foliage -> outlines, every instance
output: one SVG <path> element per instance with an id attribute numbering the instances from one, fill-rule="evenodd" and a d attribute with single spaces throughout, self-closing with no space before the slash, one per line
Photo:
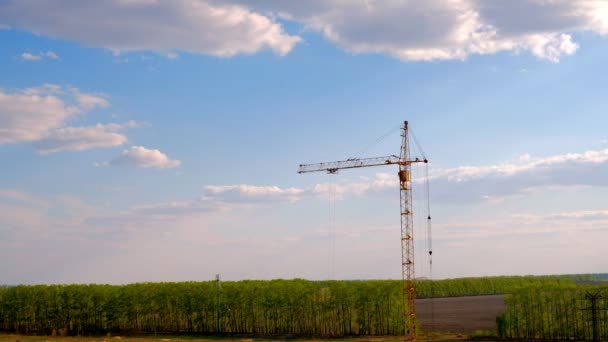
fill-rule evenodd
<path id="1" fill-rule="evenodd" d="M 568 340 L 590 340 L 593 336 L 592 313 L 590 309 L 590 302 L 584 296 L 589 293 L 603 293 L 608 296 L 608 286 L 596 286 L 565 284 L 537 284 L 516 289 L 506 300 L 508 310 L 497 318 L 498 333 L 501 337 L 523 339 Z M 608 297 L 598 300 L 597 305 L 600 309 L 597 313 L 599 340 L 608 340 L 608 319 L 607 315 Z"/>
<path id="2" fill-rule="evenodd" d="M 215 282 L 141 283 L 125 285 L 40 285 L 0 287 L 0 331 L 33 334 L 67 334 L 144 333 L 192 333 L 213 334 L 222 333 L 268 335 L 273 334 L 307 336 L 395 335 L 403 333 L 402 281 L 392 280 L 340 281 L 311 281 L 297 279 L 287 280 L 222 282 L 218 289 Z M 500 294 L 525 285 L 533 284 L 539 288 L 572 284 L 572 279 L 587 279 L 583 276 L 557 276 L 498 277 L 454 279 L 418 282 L 418 297 L 435 297 Z"/>

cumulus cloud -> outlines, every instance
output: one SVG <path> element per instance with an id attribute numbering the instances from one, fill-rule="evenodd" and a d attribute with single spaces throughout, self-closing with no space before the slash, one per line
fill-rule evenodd
<path id="1" fill-rule="evenodd" d="M 502 51 L 520 52 L 526 51 L 541 59 L 557 62 L 564 56 L 575 54 L 579 46 L 573 39 L 573 34 L 580 32 L 592 32 L 602 35 L 608 35 L 608 2 L 601 0 L 557 0 L 551 1 L 529 0 L 505 1 L 465 0 L 382 0 L 319 0 L 297 1 L 269 0 L 201 0 L 153 1 L 109 0 L 92 2 L 45 0 L 11 0 L 0 6 L 0 23 L 51 36 L 78 41 L 88 45 L 109 48 L 116 52 L 139 50 L 155 51 L 170 58 L 177 56 L 175 50 L 221 56 L 255 53 L 267 47 L 280 55 L 286 55 L 302 38 L 288 34 L 274 18 L 300 23 L 311 31 L 318 32 L 331 42 L 352 53 L 381 53 L 406 61 L 418 61 L 462 59 L 474 54 L 492 54 Z M 34 59 L 43 56 L 31 55 Z"/>
<path id="2" fill-rule="evenodd" d="M 121 165 L 148 168 L 175 168 L 181 166 L 181 161 L 169 158 L 167 155 L 156 149 L 148 149 L 142 146 L 132 146 L 131 148 L 122 151 L 121 155 L 108 162 L 109 165 Z"/>
<path id="3" fill-rule="evenodd" d="M 244 203 L 249 204 L 272 203 L 281 202 L 294 203 L 306 198 L 323 197 L 327 196 L 330 192 L 338 200 L 342 199 L 347 195 L 361 195 L 374 192 L 381 191 L 387 188 L 395 188 L 399 185 L 395 174 L 377 173 L 373 179 L 360 181 L 347 181 L 340 183 L 333 184 L 327 183 L 319 183 L 309 187 L 304 188 L 290 187 L 282 187 L 274 185 L 261 186 L 245 184 L 235 185 L 210 185 L 206 186 L 204 191 L 203 200 L 216 202 L 242 204 Z"/>
<path id="4" fill-rule="evenodd" d="M 362 195 L 370 192 L 379 191 L 389 188 L 393 188 L 396 189 L 399 183 L 396 174 L 384 173 L 376 173 L 373 179 L 369 180 L 369 179 L 358 181 L 349 181 L 342 183 L 333 184 L 327 183 L 322 183 L 316 184 L 313 188 L 313 193 L 319 195 L 324 195 L 331 192 L 337 199 L 342 199 L 345 195 L 349 194 Z"/>
<path id="5" fill-rule="evenodd" d="M 138 50 L 155 51 L 170 58 L 177 56 L 176 51 L 225 56 L 255 53 L 266 48 L 285 56 L 302 38 L 288 34 L 274 18 L 302 24 L 307 30 L 320 33 L 329 41 L 352 53 L 381 53 L 406 61 L 418 61 L 462 59 L 475 54 L 483 55 L 506 51 L 515 53 L 528 52 L 541 59 L 557 62 L 564 56 L 575 54 L 579 46 L 572 37 L 579 32 L 591 32 L 601 35 L 608 35 L 608 2 L 601 0 L 526 0 L 504 1 L 466 0 L 318 0 L 296 1 L 270 0 L 195 0 L 158 1 L 107 0 L 93 2 L 45 0 L 11 0 L 0 6 L 0 23 L 47 35 L 81 42 L 87 45 L 109 48 L 116 52 Z M 31 55 L 35 60 L 43 55 Z"/>
<path id="6" fill-rule="evenodd" d="M 187 217 L 195 215 L 204 215 L 221 212 L 227 212 L 237 208 L 263 206 L 284 203 L 294 203 L 305 198 L 310 198 L 319 195 L 311 188 L 306 189 L 298 188 L 284 188 L 277 186 L 266 186 L 243 184 L 238 185 L 211 185 L 205 186 L 202 196 L 195 199 L 134 206 L 124 217 L 117 218 L 122 221 L 125 217 L 151 217 L 159 219 L 175 219 L 181 217 Z"/>
<path id="7" fill-rule="evenodd" d="M 367 0 L 311 0 L 306 2 L 273 0 L 240 0 L 239 2 L 260 10 L 273 13 L 285 19 L 302 23 L 309 29 L 320 33 L 328 40 L 353 53 L 383 53 L 405 61 L 417 61 L 463 59 L 472 54 L 492 54 L 502 51 L 528 51 L 538 58 L 556 62 L 563 56 L 575 53 L 579 45 L 572 40 L 572 32 L 593 32 L 603 35 L 608 34 L 608 2 L 601 0 L 562 0 L 550 1 L 528 0 L 505 1 L 467 0 L 430 0 L 426 1 L 408 0 L 371 1 Z M 227 4 L 235 0 L 224 0 Z"/>
<path id="8" fill-rule="evenodd" d="M 74 87 L 67 91 L 58 85 L 46 84 L 40 87 L 25 89 L 11 92 L 0 90 L 0 144 L 15 143 L 41 140 L 51 131 L 64 125 L 67 120 L 76 115 L 84 113 L 97 107 L 103 107 L 108 105 L 108 101 L 99 95 L 83 93 Z"/>
<path id="9" fill-rule="evenodd" d="M 82 1 L 36 0 L 9 0 L 0 5 L 0 23 L 46 35 L 80 42 L 86 45 L 111 49 L 116 52 L 140 50 L 155 51 L 167 56 L 173 56 L 174 50 L 219 56 L 231 56 L 239 54 L 252 54 L 264 49 L 269 49 L 280 56 L 290 52 L 301 38 L 287 34 L 280 25 L 270 17 L 257 13 L 242 5 L 228 4 L 220 4 L 210 0 L 141 1 L 125 0 Z"/>
<path id="10" fill-rule="evenodd" d="M 608 180 L 605 176 L 608 171 L 608 149 L 550 156 L 543 158 L 535 158 L 526 153 L 513 161 L 493 165 L 471 166 L 462 166 L 454 168 L 436 169 L 430 171 L 431 199 L 436 202 L 496 201 L 508 196 L 524 194 L 537 189 L 570 186 L 608 186 Z M 306 198 L 327 196 L 330 192 L 339 200 L 351 195 L 357 196 L 375 193 L 394 193 L 398 186 L 397 176 L 393 173 L 377 173 L 372 179 L 344 180 L 338 183 L 320 183 L 304 188 L 284 188 L 276 186 L 233 185 L 207 186 L 205 190 L 205 197 L 210 199 L 238 203 L 246 202 L 251 203 L 270 201 L 294 202 Z M 414 179 L 415 191 L 422 191 L 423 179 Z"/>
<path id="11" fill-rule="evenodd" d="M 518 161 L 484 166 L 465 166 L 440 170 L 434 170 L 431 174 L 432 193 L 435 200 L 455 201 L 489 199 L 523 193 L 530 190 L 546 187 L 581 186 L 608 186 L 608 179 L 604 176 L 608 170 L 608 149 L 602 150 L 592 150 L 580 153 L 571 153 L 541 158 L 533 158 L 528 155 L 521 156 Z"/>
<path id="12" fill-rule="evenodd" d="M 205 196 L 209 199 L 231 202 L 271 201 L 283 201 L 294 202 L 299 200 L 309 191 L 304 189 L 294 188 L 283 188 L 276 186 L 258 186 L 242 184 L 240 185 L 210 185 L 205 188 Z"/>
<path id="13" fill-rule="evenodd" d="M 58 60 L 59 58 L 59 57 L 55 52 L 51 51 L 46 51 L 48 52 L 44 53 L 44 57 L 45 55 L 46 57 L 54 60 Z"/>
<path id="14" fill-rule="evenodd" d="M 113 123 L 107 124 L 98 124 L 93 126 L 79 127 L 65 127 L 53 130 L 41 139 L 35 142 L 34 145 L 40 154 L 47 154 L 62 151 L 82 151 L 94 148 L 109 147 L 120 146 L 128 141 L 127 136 L 120 132 L 127 128 L 137 126 L 135 122 L 131 121 L 123 124 L 117 124 Z"/>
<path id="15" fill-rule="evenodd" d="M 438 240 L 452 241 L 457 240 L 467 240 L 489 238 L 500 238 L 504 237 L 540 235 L 575 232 L 579 234 L 594 230 L 600 230 L 607 233 L 608 219 L 608 210 L 580 210 L 578 211 L 563 211 L 544 214 L 529 214 L 497 215 L 489 219 L 470 219 L 434 224 L 435 231 L 434 238 Z"/>
<path id="16" fill-rule="evenodd" d="M 34 54 L 27 52 L 25 52 L 21 54 L 21 59 L 29 61 L 39 61 L 43 59 L 43 58 L 47 58 L 55 60 L 59 60 L 59 57 L 55 52 L 51 51 L 46 51 L 48 52 L 38 54 Z"/>
<path id="17" fill-rule="evenodd" d="M 392 174 L 379 173 L 371 180 L 352 182 L 346 182 L 339 184 L 320 183 L 306 188 L 290 187 L 283 187 L 275 185 L 255 185 L 249 184 L 227 185 L 205 185 L 202 196 L 198 199 L 187 201 L 179 201 L 142 206 L 139 206 L 133 209 L 140 214 L 159 215 L 163 216 L 170 215 L 188 215 L 230 210 L 239 207 L 245 206 L 250 207 L 272 205 L 283 203 L 292 204 L 305 199 L 325 197 L 331 192 L 338 199 L 342 199 L 347 195 L 363 195 L 383 190 L 387 188 L 396 189 L 398 183 L 396 175 Z M 112 162 L 107 164 L 122 164 L 127 162 Z M 124 150 L 123 155 L 127 154 L 130 150 Z"/>
<path id="18" fill-rule="evenodd" d="M 98 218 L 104 221 L 111 220 L 118 222 L 138 218 L 147 217 L 152 219 L 171 220 L 193 216 L 206 215 L 230 211 L 236 208 L 253 207 L 260 205 L 286 203 L 293 203 L 308 196 L 315 196 L 310 189 L 288 188 L 283 188 L 276 186 L 262 186 L 242 184 L 240 185 L 209 185 L 204 188 L 204 193 L 199 198 L 188 200 L 165 202 L 134 206 L 127 212 L 121 215 Z M 0 198 L 2 198 L 2 192 L 0 192 Z"/>
<path id="19" fill-rule="evenodd" d="M 21 54 L 21 58 L 24 60 L 33 61 L 39 61 L 43 58 L 39 55 L 35 55 L 26 52 Z"/>
<path id="20" fill-rule="evenodd" d="M 93 94 L 83 93 L 77 88 L 71 88 L 69 89 L 73 96 L 76 100 L 80 108 L 86 111 L 90 110 L 96 107 L 105 107 L 109 105 L 109 103 L 104 97 L 97 95 Z"/>
<path id="21" fill-rule="evenodd" d="M 45 84 L 41 86 L 8 92 L 0 89 L 0 144 L 7 144 L 31 142 L 40 154 L 47 154 L 62 151 L 82 151 L 95 148 L 119 146 L 127 142 L 129 138 L 122 132 L 128 128 L 137 126 L 137 122 L 98 124 L 91 126 L 76 127 L 66 126 L 70 119 L 78 115 L 85 114 L 96 108 L 106 107 L 110 105 L 109 101 L 103 95 L 86 93 L 75 87 L 64 87 L 53 84 Z"/>

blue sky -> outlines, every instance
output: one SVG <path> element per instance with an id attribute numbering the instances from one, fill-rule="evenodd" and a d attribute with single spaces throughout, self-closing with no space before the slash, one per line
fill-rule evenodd
<path id="1" fill-rule="evenodd" d="M 4 162 L 0 172 L 0 268 L 3 283 L 127 282 L 211 279 L 218 272 L 226 279 L 269 278 L 400 278 L 399 207 L 395 170 L 389 167 L 345 171 L 337 175 L 295 173 L 299 163 L 347 159 L 408 119 L 429 160 L 434 246 L 434 278 L 487 275 L 604 272 L 607 259 L 602 242 L 608 237 L 607 184 L 608 148 L 605 62 L 608 55 L 608 5 L 602 1 L 404 1 L 363 1 L 313 0 L 309 2 L 237 0 L 111 0 L 94 2 L 8 0 L 0 3 L 0 157 Z M 398 154 L 400 141 L 398 130 L 364 152 L 360 157 Z M 424 225 L 417 221 L 418 276 L 431 276 L 424 262 Z M 423 212 L 422 190 L 417 187 L 415 210 Z"/>

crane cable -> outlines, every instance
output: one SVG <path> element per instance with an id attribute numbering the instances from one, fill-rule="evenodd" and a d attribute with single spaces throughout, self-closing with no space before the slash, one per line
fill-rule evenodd
<path id="1" fill-rule="evenodd" d="M 426 156 L 414 133 L 412 129 L 411 131 L 411 128 L 409 128 L 409 132 L 413 139 L 423 159 L 423 160 L 427 160 Z M 428 173 L 427 171 L 427 175 L 428 177 Z"/>
<path id="2" fill-rule="evenodd" d="M 361 149 L 352 155 L 349 159 L 355 159 L 359 158 L 362 153 L 366 152 L 370 149 L 378 144 L 385 139 L 390 136 L 396 131 L 400 129 L 401 129 L 401 125 L 397 125 L 397 126 L 390 129 L 385 133 L 379 137 L 374 141 Z"/>
<path id="3" fill-rule="evenodd" d="M 426 212 L 427 216 L 426 221 L 426 236 L 425 247 L 428 254 L 427 256 L 428 260 L 428 279 L 430 287 L 430 295 L 429 299 L 431 322 L 431 330 L 435 330 L 435 322 L 434 297 L 435 293 L 434 293 L 433 268 L 432 256 L 433 252 L 432 245 L 432 227 L 431 220 L 430 197 L 430 183 L 428 167 L 428 161 L 420 143 L 411 129 L 409 131 L 412 137 L 417 149 L 424 161 L 424 176 L 423 180 L 425 188 L 424 194 L 426 198 Z"/>
<path id="4" fill-rule="evenodd" d="M 335 174 L 329 173 L 328 174 L 329 179 L 328 184 L 328 201 L 329 205 L 328 210 L 329 221 L 328 228 L 328 238 L 329 242 L 328 255 L 328 280 L 333 280 L 335 275 L 335 226 L 335 213 L 336 191 L 334 186 L 332 176 Z"/>
<path id="5" fill-rule="evenodd" d="M 432 253 L 433 255 L 432 246 L 432 227 L 431 222 L 430 199 L 430 189 L 429 180 L 428 163 L 425 163 L 425 182 L 426 188 L 427 210 L 427 233 L 428 245 L 429 263 L 431 273 L 432 271 Z"/>
<path id="6" fill-rule="evenodd" d="M 425 247 L 428 254 L 427 256 L 428 264 L 428 279 L 430 286 L 430 295 L 429 299 L 431 322 L 431 330 L 434 330 L 435 322 L 434 303 L 433 299 L 434 295 L 433 268 L 432 255 L 433 255 L 432 242 L 432 227 L 431 220 L 430 197 L 430 183 L 428 167 L 428 161 L 424 152 L 413 131 L 410 128 L 410 133 L 416 146 L 424 161 L 424 175 L 423 180 L 425 188 L 424 191 L 424 195 L 426 198 L 426 236 Z"/>
<path id="7" fill-rule="evenodd" d="M 425 171 L 424 181 L 426 186 L 427 214 L 427 244 L 429 267 L 430 297 L 431 315 L 431 329 L 434 330 L 435 324 L 434 302 L 433 300 L 434 294 L 433 269 L 432 256 L 433 252 L 432 247 L 432 226 L 431 222 L 430 199 L 430 182 L 429 178 L 428 163 L 424 163 Z"/>

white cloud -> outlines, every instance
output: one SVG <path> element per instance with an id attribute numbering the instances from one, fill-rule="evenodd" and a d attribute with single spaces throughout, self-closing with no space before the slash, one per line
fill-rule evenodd
<path id="1" fill-rule="evenodd" d="M 399 183 L 396 174 L 382 173 L 376 173 L 373 179 L 369 179 L 358 181 L 346 181 L 339 183 L 320 183 L 313 186 L 312 193 L 316 195 L 327 195 L 331 192 L 332 196 L 335 196 L 336 199 L 343 199 L 345 195 L 351 194 L 358 195 L 363 195 L 370 192 L 381 191 L 388 188 L 396 189 Z"/>
<path id="2" fill-rule="evenodd" d="M 42 34 L 78 41 L 84 44 L 108 48 L 116 52 L 138 50 L 155 51 L 170 58 L 178 51 L 225 56 L 255 53 L 267 47 L 280 55 L 286 55 L 302 38 L 287 34 L 273 18 L 279 17 L 286 21 L 299 22 L 309 30 L 319 32 L 328 40 L 352 53 L 383 53 L 402 60 L 415 61 L 462 59 L 474 54 L 492 54 L 502 51 L 520 52 L 526 51 L 541 59 L 557 62 L 564 56 L 575 54 L 579 46 L 573 39 L 573 34 L 580 32 L 592 32 L 602 35 L 608 35 L 608 2 L 601 0 L 519 0 L 515 1 L 445 0 L 320 0 L 294 1 L 272 0 L 201 0 L 145 1 L 110 0 L 91 2 L 66 3 L 55 0 L 10 0 L 0 7 L 0 22 Z"/>
<path id="3" fill-rule="evenodd" d="M 21 57 L 23 60 L 34 61 L 39 61 L 43 58 L 39 55 L 35 55 L 25 52 L 27 53 L 22 53 Z"/>
<path id="4" fill-rule="evenodd" d="M 554 34 L 550 35 L 546 34 L 537 34 L 529 36 L 529 38 L 525 45 L 521 45 L 523 49 L 530 50 L 533 54 L 539 58 L 548 60 L 552 62 L 559 62 L 560 57 L 563 55 L 571 55 L 575 53 L 579 46 L 576 43 L 572 42 L 572 37 L 568 34 Z"/>
<path id="5" fill-rule="evenodd" d="M 46 83 L 40 86 L 28 88 L 23 89 L 21 92 L 27 95 L 38 95 L 42 96 L 51 95 L 64 95 L 65 93 L 64 89 L 59 85 Z"/>
<path id="6" fill-rule="evenodd" d="M 305 2 L 273 0 L 242 0 L 238 2 L 259 10 L 273 13 L 285 19 L 303 23 L 308 29 L 319 32 L 327 39 L 346 50 L 355 53 L 383 53 L 402 60 L 415 61 L 463 59 L 472 54 L 492 54 L 502 51 L 528 51 L 538 58 L 556 62 L 563 56 L 575 53 L 579 45 L 572 41 L 572 32 L 593 32 L 603 35 L 608 34 L 608 2 L 601 0 L 554 0 L 550 1 L 534 0 L 501 1 L 469 0 L 430 0 L 426 1 L 410 0 L 310 0 Z M 228 3 L 236 0 L 224 0 Z"/>
<path id="7" fill-rule="evenodd" d="M 51 51 L 47 51 L 44 55 L 47 57 L 51 59 L 58 60 L 59 58 L 59 57 L 55 52 Z"/>
<path id="8" fill-rule="evenodd" d="M 27 142 L 32 142 L 40 154 L 47 154 L 62 151 L 83 151 L 93 148 L 118 146 L 126 143 L 128 138 L 120 131 L 138 125 L 132 121 L 121 124 L 111 123 L 80 127 L 65 126 L 68 121 L 75 116 L 86 113 L 96 108 L 109 106 L 108 100 L 99 94 L 84 93 L 77 88 L 66 88 L 52 84 L 45 84 L 41 86 L 10 92 L 0 90 L 0 144 L 7 144 Z"/>
<path id="9" fill-rule="evenodd" d="M 82 151 L 94 148 L 111 147 L 122 145 L 128 141 L 127 136 L 120 132 L 126 128 L 136 126 L 135 122 L 131 121 L 124 124 L 117 124 L 113 123 L 107 124 L 98 124 L 94 126 L 80 127 L 65 127 L 56 129 L 51 131 L 41 139 L 35 142 L 34 145 L 40 154 L 47 154 L 62 151 Z"/>
<path id="10" fill-rule="evenodd" d="M 530 155 L 524 155 L 520 163 L 506 163 L 487 166 L 467 166 L 435 171 L 432 178 L 442 178 L 454 182 L 462 182 L 494 176 L 513 176 L 528 173 L 526 172 L 555 171 L 566 168 L 570 171 L 577 169 L 589 169 L 594 166 L 603 165 L 608 162 L 608 149 L 602 150 L 591 150 L 581 153 L 570 153 L 561 155 L 557 155 L 533 160 Z M 584 180 L 578 179 L 574 179 L 570 181 L 578 182 Z M 564 182 L 559 183 L 564 185 Z"/>
<path id="11" fill-rule="evenodd" d="M 560 220 L 574 220 L 597 221 L 606 221 L 608 224 L 608 210 L 579 210 L 581 211 L 562 212 L 549 215 L 537 216 L 537 218 L 545 219 Z"/>
<path id="12" fill-rule="evenodd" d="M 337 200 L 341 200 L 347 195 L 363 195 L 369 193 L 383 190 L 387 188 L 397 188 L 398 182 L 396 175 L 384 173 L 377 173 L 373 180 L 349 181 L 347 180 L 340 183 L 319 183 L 307 188 L 299 188 L 293 187 L 285 188 L 274 185 L 260 186 L 246 184 L 234 185 L 209 185 L 205 187 L 203 199 L 207 201 L 216 202 L 241 204 L 245 203 L 250 204 L 258 204 L 272 202 L 283 202 L 294 203 L 306 198 L 319 197 L 325 197 L 331 192 L 332 196 Z"/>
<path id="13" fill-rule="evenodd" d="M 221 186 L 215 185 L 210 185 L 205 188 L 205 198 L 207 199 L 218 200 L 226 202 L 245 202 L 268 201 L 282 201 L 295 202 L 302 198 L 309 190 L 294 188 L 283 188 L 276 186 L 258 186 L 242 184 L 240 185 L 225 185 Z"/>
<path id="14" fill-rule="evenodd" d="M 219 266 L 225 279 L 293 277 L 324 278 L 326 256 L 327 236 L 334 236 L 336 243 L 336 269 L 342 279 L 399 277 L 399 268 L 391 263 L 400 258 L 400 249 L 395 237 L 399 228 L 399 220 L 369 217 L 368 212 L 339 214 L 334 228 L 324 225 L 324 213 L 319 216 L 315 206 L 311 215 L 304 204 L 284 211 L 281 204 L 291 203 L 294 198 L 325 196 L 314 192 L 315 185 L 305 188 L 245 185 L 208 186 L 200 199 L 131 206 L 103 205 L 106 199 L 96 198 L 100 203 L 88 203 L 71 196 L 38 196 L 13 189 L 0 189 L 1 254 L 9 261 L 1 267 L 9 283 L 36 282 L 118 282 L 191 279 L 193 265 L 174 271 L 185 260 L 231 260 L 237 257 L 246 259 L 246 264 L 203 265 L 203 274 L 214 274 Z M 604 209 L 534 213 L 535 208 L 525 208 L 531 213 L 510 215 L 461 211 L 455 215 L 437 215 L 433 228 L 434 244 L 434 276 L 439 278 L 472 275 L 523 273 L 565 273 L 579 270 L 583 264 L 586 272 L 597 271 L 607 262 L 602 247 L 607 238 L 608 211 Z M 364 194 L 390 188 L 394 199 L 395 173 L 340 183 L 353 195 L 362 190 Z M 543 158 L 525 157 L 510 163 L 553 167 L 561 162 L 602 163 L 602 154 L 581 153 Z M 59 273 L 48 265 L 77 260 L 71 272 Z M 150 263 L 151 258 L 158 258 L 171 267 L 149 270 L 142 266 Z M 48 247 L 58 251 L 51 260 L 43 255 Z M 259 272 L 267 262 L 278 262 L 272 270 Z M 488 176 L 472 177 L 469 171 L 467 181 L 481 180 Z M 297 209 L 301 219 L 293 220 L 293 209 Z M 108 263 L 108 260 L 130 260 L 122 263 Z M 423 234 L 419 234 L 417 242 L 423 243 Z M 419 266 L 427 259 L 419 258 Z"/>
<path id="15" fill-rule="evenodd" d="M 578 211 L 561 211 L 544 214 L 516 214 L 503 216 L 495 215 L 490 219 L 469 218 L 434 224 L 434 238 L 439 241 L 470 240 L 477 240 L 491 238 L 520 237 L 537 236 L 566 233 L 574 233 L 581 234 L 588 231 L 599 230 L 606 232 L 608 224 L 608 210 L 580 210 Z"/>
<path id="16" fill-rule="evenodd" d="M 11 92 L 0 90 L 0 144 L 36 141 L 41 139 L 48 135 L 50 131 L 64 125 L 66 121 L 75 115 L 84 113 L 96 107 L 108 106 L 108 101 L 96 95 L 83 93 L 74 88 L 70 92 L 66 92 L 58 85 L 47 84 L 40 87 L 27 89 Z"/>
<path id="17" fill-rule="evenodd" d="M 572 153 L 535 159 L 528 155 L 524 155 L 519 161 L 485 166 L 465 166 L 448 169 L 431 171 L 431 185 L 434 200 L 446 201 L 478 200 L 483 198 L 494 199 L 500 197 L 523 193 L 535 188 L 573 186 L 608 186 L 608 179 L 604 176 L 608 171 L 608 149 L 602 150 L 592 150 L 581 153 Z"/>
<path id="18" fill-rule="evenodd" d="M 96 107 L 108 107 L 109 103 L 102 95 L 96 94 L 91 94 L 83 93 L 77 88 L 70 88 L 70 91 L 76 100 L 80 107 L 85 111 L 91 110 Z"/>
<path id="19" fill-rule="evenodd" d="M 608 171 L 608 149 L 603 150 L 592 150 L 581 153 L 572 153 L 541 158 L 534 158 L 529 154 L 523 154 L 514 161 L 494 165 L 480 166 L 464 166 L 453 168 L 430 170 L 430 181 L 432 201 L 443 202 L 484 201 L 500 202 L 505 196 L 526 193 L 535 189 L 571 186 L 608 186 L 608 180 L 605 176 Z M 360 178 L 356 180 L 344 179 L 336 183 L 320 183 L 304 188 L 285 188 L 273 185 L 259 186 L 243 184 L 239 185 L 210 185 L 205 188 L 204 198 L 209 200 L 234 203 L 293 202 L 312 197 L 324 197 L 331 193 L 337 201 L 352 195 L 358 196 L 389 191 L 392 195 L 398 187 L 398 180 L 395 173 L 377 173 L 373 179 Z M 414 191 L 424 191 L 421 178 L 414 179 Z"/>
<path id="20" fill-rule="evenodd" d="M 43 59 L 43 58 L 47 58 L 55 60 L 59 60 L 59 57 L 55 52 L 51 51 L 46 51 L 48 52 L 38 54 L 34 54 L 27 52 L 22 53 L 21 55 L 21 59 L 31 61 L 39 61 Z"/>
<path id="21" fill-rule="evenodd" d="M 111 0 L 67 2 L 58 0 L 9 0 L 0 4 L 0 22 L 41 34 L 80 42 L 86 45 L 111 49 L 118 53 L 122 51 L 155 51 L 165 55 L 175 50 L 226 57 L 241 54 L 252 54 L 264 49 L 269 49 L 280 55 L 288 54 L 302 38 L 285 33 L 281 25 L 271 18 L 252 11 L 245 6 L 230 4 L 222 4 L 209 0 L 141 1 L 123 0 Z"/>
<path id="22" fill-rule="evenodd" d="M 387 188 L 395 189 L 398 185 L 397 177 L 392 174 L 379 173 L 371 180 L 356 182 L 346 182 L 339 184 L 319 183 L 307 188 L 287 187 L 282 187 L 274 185 L 255 185 L 249 184 L 227 185 L 208 185 L 204 187 L 203 195 L 199 199 L 188 201 L 179 201 L 134 207 L 134 210 L 141 214 L 168 215 L 186 215 L 230 210 L 236 207 L 242 208 L 243 206 L 254 207 L 260 205 L 264 206 L 282 203 L 288 203 L 292 204 L 307 198 L 326 198 L 330 190 L 337 200 L 343 199 L 347 195 L 362 195 L 383 190 Z M 141 150 L 161 152 L 154 150 L 148 150 L 142 147 L 135 146 L 128 150 L 123 151 L 121 156 L 110 162 L 102 165 L 115 165 L 124 164 L 140 166 L 144 164 L 143 157 L 132 157 L 137 154 L 145 154 Z M 157 162 L 150 162 L 146 164 L 157 164 Z M 147 166 L 151 167 L 162 167 L 160 166 Z"/>
<path id="23" fill-rule="evenodd" d="M 148 149 L 142 146 L 133 146 L 129 149 L 123 150 L 121 155 L 108 162 L 109 165 L 120 165 L 133 166 L 147 168 L 175 168 L 181 166 L 181 161 L 172 159 L 160 151 L 155 149 Z"/>

